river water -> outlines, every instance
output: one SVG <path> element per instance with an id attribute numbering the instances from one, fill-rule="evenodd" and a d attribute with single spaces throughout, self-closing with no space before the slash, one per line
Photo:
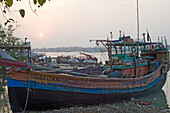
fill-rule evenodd
<path id="1" fill-rule="evenodd" d="M 167 77 L 166 83 L 165 84 L 162 89 L 162 90 L 159 91 L 155 93 L 145 97 L 137 99 L 137 100 L 142 101 L 149 101 L 153 103 L 153 104 L 157 106 L 164 107 L 169 106 L 170 109 L 170 72 L 168 72 Z M 10 106 L 9 100 L 8 97 L 8 93 L 7 86 L 3 86 L 5 87 L 5 91 L 0 91 L 0 113 L 12 113 Z M 69 55 L 73 57 L 77 57 L 82 56 L 79 52 L 46 52 L 46 55 L 49 56 L 54 57 L 61 56 L 61 55 L 65 56 Z M 100 52 L 96 53 L 87 53 L 98 58 L 98 61 L 102 61 L 104 64 L 104 61 L 108 59 L 107 56 L 102 53 L 98 53 Z"/>

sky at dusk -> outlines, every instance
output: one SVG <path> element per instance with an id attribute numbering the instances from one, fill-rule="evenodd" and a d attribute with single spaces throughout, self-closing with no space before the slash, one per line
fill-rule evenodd
<path id="1" fill-rule="evenodd" d="M 21 8 L 26 9 L 26 16 L 22 19 L 18 13 L 12 12 L 5 16 L 9 17 L 12 16 L 18 21 L 21 26 L 16 30 L 14 35 L 19 37 L 23 39 L 23 41 L 26 36 L 31 43 L 33 48 L 55 47 L 76 46 L 91 47 L 96 45 L 93 43 L 89 42 L 89 40 L 94 39 L 105 39 L 110 36 L 110 32 L 113 32 L 113 39 L 119 39 L 119 30 L 130 36 L 135 39 L 137 34 L 136 25 L 136 0 L 51 0 L 50 2 L 46 2 L 42 8 L 38 8 L 33 5 L 33 8 L 37 8 L 37 12 L 39 16 L 35 15 L 31 10 L 28 3 L 25 0 L 18 3 L 10 8 L 14 10 Z M 170 44 L 170 0 L 139 0 L 140 22 L 140 38 L 142 38 L 142 33 L 146 32 L 146 28 L 147 28 L 153 41 L 157 41 L 158 36 L 166 36 L 169 44 Z M 5 21 L 0 14 L 0 22 L 2 23 Z"/>

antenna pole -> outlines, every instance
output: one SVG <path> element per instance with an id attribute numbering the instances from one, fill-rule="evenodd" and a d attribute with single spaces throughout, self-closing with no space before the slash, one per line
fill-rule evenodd
<path id="1" fill-rule="evenodd" d="M 113 32 L 110 32 L 111 36 L 111 42 L 113 37 L 112 33 Z"/>
<path id="2" fill-rule="evenodd" d="M 138 52 L 137 50 L 138 62 L 138 66 L 139 64 L 139 13 L 138 4 L 138 0 L 137 1 L 137 33 L 138 45 L 138 50 L 137 48 Z"/>

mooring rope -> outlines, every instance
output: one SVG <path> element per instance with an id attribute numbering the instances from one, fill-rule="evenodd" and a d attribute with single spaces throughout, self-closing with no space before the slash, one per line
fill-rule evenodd
<path id="1" fill-rule="evenodd" d="M 98 45 L 101 55 L 100 61 L 101 59 L 102 61 L 102 57 L 105 61 L 107 59 L 106 54 L 105 56 L 104 52 L 100 46 L 100 44 Z"/>
<path id="2" fill-rule="evenodd" d="M 28 78 L 30 77 L 28 76 L 27 80 L 28 80 L 28 84 L 27 87 L 28 85 L 27 90 L 27 94 L 26 98 L 25 105 L 23 112 L 24 113 L 25 113 L 26 108 L 28 103 L 29 91 L 29 79 Z"/>

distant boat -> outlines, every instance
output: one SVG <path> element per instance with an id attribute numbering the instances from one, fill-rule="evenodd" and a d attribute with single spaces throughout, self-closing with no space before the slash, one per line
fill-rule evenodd
<path id="1" fill-rule="evenodd" d="M 85 63 L 93 64 L 98 63 L 94 60 L 90 59 L 86 59 L 82 62 Z"/>
<path id="2" fill-rule="evenodd" d="M 59 68 L 59 66 L 56 62 L 52 61 L 44 65 L 45 67 L 54 68 Z"/>
<path id="3" fill-rule="evenodd" d="M 76 58 L 72 58 L 67 61 L 70 63 L 79 63 L 80 61 Z"/>

